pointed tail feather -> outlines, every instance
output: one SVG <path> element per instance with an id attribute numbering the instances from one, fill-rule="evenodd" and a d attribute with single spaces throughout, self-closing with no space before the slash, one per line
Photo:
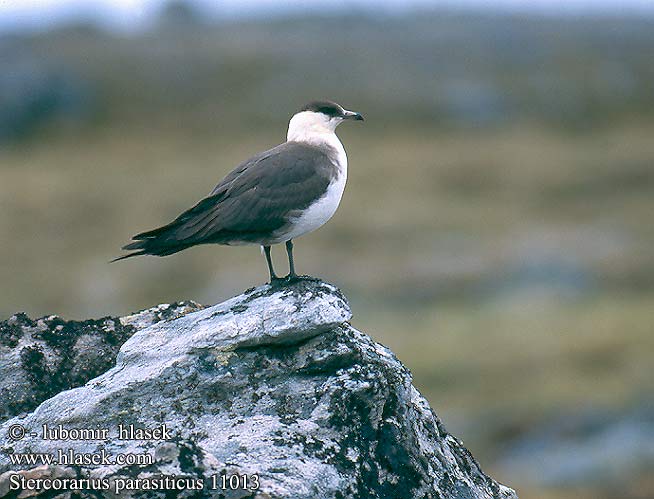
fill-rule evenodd
<path id="1" fill-rule="evenodd" d="M 175 253 L 192 246 L 192 244 L 185 243 L 166 237 L 177 228 L 170 223 L 169 225 L 150 231 L 139 234 L 133 237 L 134 241 L 122 247 L 122 249 L 130 251 L 134 250 L 133 252 L 113 259 L 110 263 L 141 255 L 166 256 Z"/>
<path id="2" fill-rule="evenodd" d="M 138 251 L 140 252 L 135 252 L 115 258 L 109 261 L 109 263 L 113 263 L 119 261 L 124 260 L 129 258 L 147 254 L 143 251 Z"/>
<path id="3" fill-rule="evenodd" d="M 178 252 L 194 245 L 208 243 L 207 230 L 213 230 L 209 223 L 215 215 L 214 209 L 221 196 L 213 195 L 200 201 L 195 206 L 181 214 L 174 220 L 168 224 L 158 228 L 140 233 L 132 237 L 133 242 L 126 245 L 121 249 L 135 252 L 114 259 L 113 262 L 141 255 L 166 256 Z"/>

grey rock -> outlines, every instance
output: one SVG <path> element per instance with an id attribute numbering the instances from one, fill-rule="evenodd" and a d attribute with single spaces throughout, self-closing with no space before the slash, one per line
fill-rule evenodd
<path id="1" fill-rule="evenodd" d="M 5 422 L 0 429 L 0 492 L 20 473 L 49 472 L 35 464 L 11 465 L 11 455 L 30 452 L 57 456 L 60 449 L 83 453 L 105 452 L 113 458 L 120 455 L 144 456 L 145 463 L 67 466 L 58 473 L 97 480 L 103 497 L 188 497 L 296 499 L 395 498 L 516 498 L 515 493 L 486 476 L 461 442 L 447 432 L 426 401 L 412 385 L 410 373 L 390 351 L 350 325 L 351 311 L 344 296 L 334 287 L 321 281 L 305 279 L 283 287 L 260 286 L 218 305 L 136 331 L 121 348 L 115 367 L 80 387 L 57 394 L 40 405 L 34 412 Z M 67 429 L 100 428 L 108 430 L 108 438 L 97 440 L 44 440 L 40 434 L 44 424 Z M 118 436 L 120 424 L 168 432 L 161 439 L 121 440 Z M 183 490 L 144 490 L 174 477 Z M 238 475 L 247 482 L 234 490 L 221 490 L 222 481 Z M 18 424 L 29 431 L 21 440 L 12 441 L 7 432 Z M 139 490 L 123 490 L 116 495 L 114 487 L 139 479 Z M 212 489 L 212 475 L 220 488 Z M 85 491 L 81 497 L 97 497 Z"/>
<path id="2" fill-rule="evenodd" d="M 0 422 L 17 415 L 33 410 L 43 401 L 62 391 L 85 384 L 89 380 L 105 372 L 113 366 L 121 345 L 135 332 L 163 320 L 169 320 L 203 307 L 191 301 L 161 305 L 122 318 L 112 317 L 82 321 L 68 321 L 54 315 L 34 320 L 21 312 L 4 321 L 0 321 Z"/>

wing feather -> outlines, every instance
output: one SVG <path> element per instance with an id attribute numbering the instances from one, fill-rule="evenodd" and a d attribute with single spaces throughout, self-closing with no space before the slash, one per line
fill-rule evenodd
<path id="1" fill-rule="evenodd" d="M 211 191 L 210 195 L 163 227 L 138 234 L 133 238 L 136 242 L 127 245 L 123 249 L 140 250 L 136 254 L 168 255 L 197 244 L 212 243 L 227 243 L 231 241 L 254 242 L 284 227 L 288 222 L 289 218 L 307 207 L 325 192 L 335 173 L 334 166 L 325 152 L 318 148 L 295 142 L 288 142 L 264 152 L 237 166 Z"/>

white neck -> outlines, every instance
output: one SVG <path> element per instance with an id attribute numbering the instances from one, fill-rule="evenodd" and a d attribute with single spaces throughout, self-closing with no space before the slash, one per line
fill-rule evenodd
<path id="1" fill-rule="evenodd" d="M 336 118 L 330 118 L 322 114 L 309 111 L 304 111 L 294 115 L 290 121 L 287 136 L 287 141 L 292 141 L 305 143 L 319 147 L 328 147 L 334 149 L 336 155 L 334 159 L 339 167 L 346 172 L 347 168 L 347 157 L 343 146 L 335 133 L 335 129 L 342 119 Z"/>

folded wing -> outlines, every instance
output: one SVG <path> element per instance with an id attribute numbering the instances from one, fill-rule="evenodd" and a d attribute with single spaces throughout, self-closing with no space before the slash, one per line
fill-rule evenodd
<path id="1" fill-rule="evenodd" d="M 115 259 L 119 260 L 145 254 L 161 256 L 169 255 L 195 245 L 211 243 L 225 244 L 258 243 L 288 224 L 289 218 L 297 215 L 311 204 L 325 192 L 335 173 L 333 165 L 324 151 L 308 145 L 295 142 L 287 142 L 252 158 L 238 166 L 223 179 L 208 196 L 167 225 L 133 236 L 134 241 L 122 248 L 134 252 Z"/>

